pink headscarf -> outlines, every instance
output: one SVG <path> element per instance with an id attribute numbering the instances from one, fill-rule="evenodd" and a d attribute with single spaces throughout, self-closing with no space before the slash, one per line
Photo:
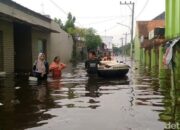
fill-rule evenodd
<path id="1" fill-rule="evenodd" d="M 44 55 L 44 53 L 39 53 L 37 62 L 36 67 L 36 72 L 44 74 L 46 73 L 45 63 L 44 65 L 45 60 L 42 61 L 41 58 L 42 55 Z"/>

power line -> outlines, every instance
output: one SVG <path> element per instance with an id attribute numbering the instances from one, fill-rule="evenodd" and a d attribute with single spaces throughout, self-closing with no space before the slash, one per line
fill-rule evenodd
<path id="1" fill-rule="evenodd" d="M 107 29 L 106 30 L 105 28 L 106 32 L 111 30 L 117 27 L 118 25 L 117 24 Z M 103 33 L 105 31 L 101 31 L 98 33 Z"/>
<path id="2" fill-rule="evenodd" d="M 122 16 L 94 16 L 90 17 L 84 16 L 76 16 L 77 18 L 84 19 L 100 19 L 113 18 L 125 17 L 129 17 L 126 15 Z"/>
<path id="3" fill-rule="evenodd" d="M 126 0 L 123 4 L 120 0 L 120 5 L 127 5 L 129 7 L 130 4 L 132 7 L 131 9 L 132 13 L 131 28 L 131 49 L 130 56 L 131 54 L 131 59 L 133 59 L 134 55 L 134 44 L 133 40 L 134 26 L 134 11 L 135 3 L 133 2 L 126 2 Z"/>
<path id="4" fill-rule="evenodd" d="M 48 0 L 56 7 L 63 13 L 66 15 L 68 14 L 65 10 L 60 7 L 57 3 L 52 0 Z"/>
<path id="5" fill-rule="evenodd" d="M 146 0 L 146 1 L 143 7 L 136 17 L 134 18 L 136 19 L 142 14 L 144 10 L 147 6 L 149 2 L 149 0 Z"/>
<path id="6" fill-rule="evenodd" d="M 63 9 L 55 2 L 53 0 L 49 0 L 51 3 L 63 13 L 66 15 L 68 15 L 68 13 Z M 79 22 L 75 22 L 78 24 L 82 27 L 83 27 L 82 24 L 79 23 Z"/>
<path id="7" fill-rule="evenodd" d="M 96 24 L 100 24 L 104 23 L 115 20 L 116 19 L 118 19 L 118 17 L 114 18 L 113 18 L 100 21 L 91 23 L 86 24 L 88 25 L 92 25 L 93 23 L 93 25 Z"/>

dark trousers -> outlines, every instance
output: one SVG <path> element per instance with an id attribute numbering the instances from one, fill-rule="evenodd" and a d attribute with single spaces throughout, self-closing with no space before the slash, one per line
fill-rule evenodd
<path id="1" fill-rule="evenodd" d="M 41 73 L 35 72 L 34 71 L 34 76 L 38 78 L 38 80 L 47 80 L 47 74 L 45 74 L 42 78 Z"/>

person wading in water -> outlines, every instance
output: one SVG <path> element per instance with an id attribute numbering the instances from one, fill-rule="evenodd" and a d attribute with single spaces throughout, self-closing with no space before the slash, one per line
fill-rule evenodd
<path id="1" fill-rule="evenodd" d="M 61 57 L 57 56 L 53 59 L 55 60 L 51 63 L 49 69 L 51 73 L 52 71 L 52 77 L 55 78 L 60 78 L 62 73 L 62 70 L 67 66 L 65 64 L 60 62 L 60 58 Z"/>

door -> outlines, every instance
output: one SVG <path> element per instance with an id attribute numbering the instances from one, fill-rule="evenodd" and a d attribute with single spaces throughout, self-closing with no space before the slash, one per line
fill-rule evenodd
<path id="1" fill-rule="evenodd" d="M 27 25 L 18 23 L 14 23 L 14 41 L 15 57 L 15 72 L 30 72 L 32 69 L 32 53 L 31 36 L 31 27 Z"/>

